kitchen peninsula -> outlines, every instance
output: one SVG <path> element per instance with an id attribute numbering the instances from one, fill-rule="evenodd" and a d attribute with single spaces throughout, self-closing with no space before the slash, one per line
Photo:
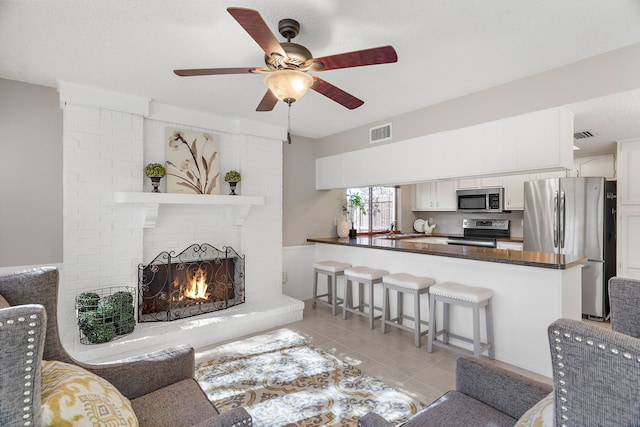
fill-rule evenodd
<path id="1" fill-rule="evenodd" d="M 436 282 L 453 281 L 472 286 L 484 287 L 493 290 L 493 309 L 496 359 L 546 376 L 551 377 L 551 365 L 546 327 L 558 318 L 581 319 L 581 267 L 587 260 L 581 256 L 572 258 L 546 253 L 413 242 L 411 238 L 390 239 L 385 236 L 372 236 L 362 235 L 353 239 L 332 237 L 324 238 L 309 238 L 308 242 L 315 243 L 315 261 L 330 259 L 387 270 L 391 273 L 401 272 L 434 278 Z M 451 330 L 455 333 L 472 336 L 471 310 L 456 306 L 451 308 Z M 405 314 L 413 316 L 413 303 L 407 297 L 404 307 Z M 425 297 L 422 301 L 421 318 L 428 318 L 428 305 Z M 378 285 L 375 297 L 377 307 L 382 295 L 382 289 Z M 338 295 L 342 296 L 345 284 L 341 279 L 338 283 Z M 453 344 L 470 349 L 468 344 L 453 340 Z M 441 309 L 439 309 L 437 322 L 441 323 Z M 487 336 L 483 328 L 482 337 Z M 394 301 L 389 306 L 396 307 Z"/>

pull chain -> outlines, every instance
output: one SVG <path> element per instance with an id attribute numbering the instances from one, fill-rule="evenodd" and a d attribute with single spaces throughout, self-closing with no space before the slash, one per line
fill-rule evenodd
<path id="1" fill-rule="evenodd" d="M 288 101 L 288 119 L 287 136 L 287 140 L 290 145 L 291 143 L 290 127 L 291 123 L 291 107 L 292 101 Z"/>

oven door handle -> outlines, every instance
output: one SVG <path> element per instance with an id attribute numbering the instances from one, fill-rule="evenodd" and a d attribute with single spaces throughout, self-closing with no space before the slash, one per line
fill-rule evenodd
<path id="1" fill-rule="evenodd" d="M 496 242 L 494 239 L 488 240 L 461 239 L 457 238 L 448 238 L 446 243 L 453 245 L 463 245 L 480 247 L 491 248 L 496 248 Z"/>

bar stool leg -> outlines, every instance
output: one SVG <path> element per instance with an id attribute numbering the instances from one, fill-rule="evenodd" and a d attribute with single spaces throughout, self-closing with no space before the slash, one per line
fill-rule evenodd
<path id="1" fill-rule="evenodd" d="M 434 335 L 437 331 L 435 317 L 436 306 L 435 295 L 429 293 L 429 330 L 427 344 L 427 352 L 431 354 L 433 347 L 433 343 Z"/>
<path id="2" fill-rule="evenodd" d="M 449 313 L 450 309 L 449 305 L 447 301 L 443 301 L 443 332 L 444 330 L 443 337 L 443 342 L 446 344 L 450 343 L 449 342 Z"/>
<path id="3" fill-rule="evenodd" d="M 403 302 L 404 292 L 397 290 L 396 294 L 397 300 L 397 320 L 398 324 L 402 325 L 403 323 Z"/>
<path id="4" fill-rule="evenodd" d="M 337 299 L 335 295 L 336 276 L 332 274 L 333 275 L 328 275 L 327 282 L 327 288 L 328 300 L 331 304 L 332 310 L 332 315 L 336 316 Z"/>
<path id="5" fill-rule="evenodd" d="M 370 329 L 374 329 L 374 317 L 375 313 L 374 304 L 374 287 L 373 283 L 368 283 L 369 289 L 369 327 Z"/>
<path id="6" fill-rule="evenodd" d="M 382 302 L 383 318 L 381 324 L 381 330 L 382 334 L 386 334 L 386 322 L 391 319 L 390 318 L 389 295 L 389 290 L 384 284 L 383 287 L 383 304 Z"/>
<path id="7" fill-rule="evenodd" d="M 485 308 L 485 312 L 487 332 L 487 340 L 490 346 L 488 350 L 488 355 L 491 360 L 495 359 L 494 336 L 493 325 L 492 306 L 491 299 L 489 299 Z"/>
<path id="8" fill-rule="evenodd" d="M 364 312 L 364 301 L 363 297 L 364 289 L 364 284 L 361 282 L 359 282 L 358 285 L 358 295 L 359 301 L 358 303 L 359 311 Z"/>
<path id="9" fill-rule="evenodd" d="M 317 270 L 315 270 L 314 273 L 313 293 L 313 297 L 312 306 L 315 310 L 316 307 L 317 292 L 318 282 L 318 278 L 319 274 Z"/>
<path id="10" fill-rule="evenodd" d="M 352 281 L 347 278 L 345 286 L 344 300 L 343 307 L 343 319 L 347 319 L 347 308 L 353 308 L 352 293 Z"/>
<path id="11" fill-rule="evenodd" d="M 481 344 L 480 327 L 480 323 L 479 304 L 474 304 L 472 308 L 473 308 L 473 337 L 474 357 L 480 358 L 481 354 Z"/>
<path id="12" fill-rule="evenodd" d="M 414 291 L 414 329 L 415 343 L 416 347 L 420 348 L 421 334 L 420 311 L 420 295 L 418 291 Z"/>

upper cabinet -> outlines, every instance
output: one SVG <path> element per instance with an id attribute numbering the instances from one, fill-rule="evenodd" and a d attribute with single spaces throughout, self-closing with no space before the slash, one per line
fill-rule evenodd
<path id="1" fill-rule="evenodd" d="M 510 210 L 524 210 L 524 182 L 532 179 L 530 174 L 526 175 L 513 175 L 504 177 L 505 197 L 505 209 Z"/>
<path id="2" fill-rule="evenodd" d="M 414 195 L 412 207 L 412 211 L 455 211 L 457 207 L 456 193 L 457 185 L 457 181 L 435 181 L 417 184 L 414 187 Z"/>
<path id="3" fill-rule="evenodd" d="M 631 278 L 640 279 L 640 138 L 617 141 L 617 169 L 618 173 L 617 186 L 617 263 L 617 275 Z"/>
<path id="4" fill-rule="evenodd" d="M 575 158 L 574 161 L 574 167 L 571 172 L 571 176 L 576 177 L 604 177 L 608 179 L 616 179 L 615 155 L 611 154 L 601 155 Z"/>
<path id="5" fill-rule="evenodd" d="M 323 157 L 316 160 L 316 188 L 320 190 L 379 185 L 389 185 L 453 179 L 464 176 L 492 176 L 526 172 L 540 172 L 561 168 L 570 169 L 573 164 L 573 114 L 565 108 L 559 107 L 444 132 L 426 135 L 399 142 Z"/>
<path id="6" fill-rule="evenodd" d="M 618 142 L 617 153 L 618 174 L 617 195 L 619 205 L 640 207 L 640 138 Z"/>
<path id="7" fill-rule="evenodd" d="M 483 188 L 502 187 L 504 184 L 502 175 L 495 177 L 487 177 L 467 179 L 462 179 L 458 180 L 458 189 L 470 189 Z"/>

